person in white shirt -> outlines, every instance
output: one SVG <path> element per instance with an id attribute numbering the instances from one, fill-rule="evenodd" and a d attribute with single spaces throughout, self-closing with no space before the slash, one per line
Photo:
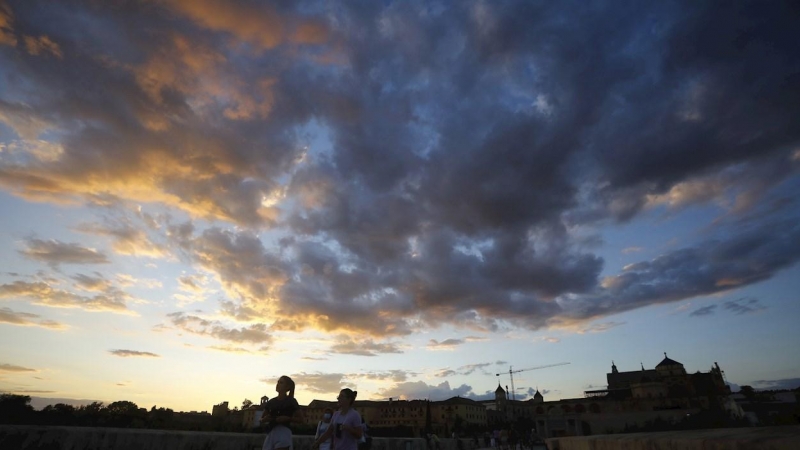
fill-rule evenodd
<path id="1" fill-rule="evenodd" d="M 319 439 L 327 430 L 331 423 L 331 419 L 334 411 L 330 408 L 325 408 L 322 419 L 318 424 L 315 436 L 315 439 Z M 319 449 L 322 450 L 331 450 L 332 437 L 327 440 L 320 442 Z"/>

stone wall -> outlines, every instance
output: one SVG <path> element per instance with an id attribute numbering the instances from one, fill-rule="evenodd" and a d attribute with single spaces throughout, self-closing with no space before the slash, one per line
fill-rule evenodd
<path id="1" fill-rule="evenodd" d="M 556 438 L 546 439 L 549 450 L 726 450 L 800 450 L 800 426 L 785 426 L 783 427 L 765 427 L 680 431 L 657 433 L 641 433 Z"/>
<path id="2" fill-rule="evenodd" d="M 226 433 L 179 431 L 53 426 L 0 425 L 0 449 L 5 450 L 238 450 L 260 450 L 266 435 L 247 433 Z M 402 438 L 373 438 L 372 450 L 426 450 L 424 439 Z M 294 436 L 294 450 L 310 450 L 314 436 Z M 441 450 L 455 450 L 455 441 L 442 439 Z"/>

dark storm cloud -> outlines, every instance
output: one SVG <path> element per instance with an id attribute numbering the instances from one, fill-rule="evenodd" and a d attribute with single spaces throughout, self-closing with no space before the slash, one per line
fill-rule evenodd
<path id="1" fill-rule="evenodd" d="M 794 195 L 800 164 L 800 61 L 796 9 L 781 2 L 606 3 L 457 2 L 436 6 L 418 2 L 284 6 L 173 0 L 156 4 L 127 2 L 110 9 L 101 3 L 61 3 L 44 8 L 35 2 L 10 1 L 0 14 L 0 119 L 5 126 L 0 161 L 0 187 L 29 200 L 116 206 L 130 202 L 155 202 L 188 214 L 192 221 L 177 225 L 142 215 L 140 225 L 125 221 L 83 227 L 83 231 L 111 238 L 116 253 L 164 257 L 171 252 L 217 276 L 226 292 L 222 313 L 242 321 L 263 320 L 275 331 L 297 331 L 310 327 L 362 336 L 397 337 L 446 323 L 482 332 L 518 327 L 533 329 L 579 322 L 640 307 L 715 293 L 763 281 L 798 262 L 800 237 Z M 595 253 L 597 238 L 575 232 L 632 220 L 657 207 L 669 212 L 712 202 L 729 205 L 724 218 L 708 228 L 699 241 L 601 279 L 605 261 Z M 102 254 L 54 241 L 28 241 L 28 256 L 43 262 L 104 262 Z M 267 330 L 230 328 L 175 313 L 174 324 L 226 340 L 267 340 Z M 400 351 L 391 343 L 373 341 L 366 354 Z M 741 313 L 761 306 L 736 301 L 722 308 Z M 167 245 L 150 236 L 165 232 Z"/>
<path id="2" fill-rule="evenodd" d="M 577 317 L 594 317 L 632 309 L 647 304 L 669 302 L 726 291 L 770 278 L 777 272 L 796 263 L 800 255 L 800 228 L 795 221 L 762 226 L 754 231 L 746 231 L 722 241 L 708 241 L 698 246 L 676 250 L 649 261 L 645 261 L 627 266 L 621 274 L 604 279 L 598 295 L 564 300 L 562 306 Z M 765 308 L 755 299 L 741 299 L 725 303 L 722 308 L 741 314 Z"/>

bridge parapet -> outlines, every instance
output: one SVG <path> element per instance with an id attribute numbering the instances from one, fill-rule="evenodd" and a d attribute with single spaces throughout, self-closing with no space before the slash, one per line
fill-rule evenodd
<path id="1" fill-rule="evenodd" d="M 260 450 L 265 438 L 265 434 L 180 431 L 170 430 L 122 429 L 113 428 L 52 426 L 0 425 L 0 449 L 7 450 L 177 450 Z M 416 438 L 373 438 L 372 450 L 425 450 L 425 440 Z M 310 450 L 315 437 L 298 435 L 294 437 L 294 450 Z M 454 441 L 443 439 L 439 450 L 455 450 L 456 446 Z"/>
<path id="2" fill-rule="evenodd" d="M 640 433 L 552 438 L 545 440 L 549 450 L 722 450 L 800 450 L 800 426 L 783 426 L 781 427 L 764 427 L 698 430 L 649 433 Z"/>

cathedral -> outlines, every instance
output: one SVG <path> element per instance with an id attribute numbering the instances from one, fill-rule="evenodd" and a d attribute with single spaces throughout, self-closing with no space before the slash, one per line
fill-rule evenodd
<path id="1" fill-rule="evenodd" d="M 490 427 L 523 421 L 531 423 L 541 438 L 575 435 L 605 434 L 619 432 L 634 426 L 642 426 L 649 422 L 660 421 L 676 422 L 701 411 L 712 409 L 722 410 L 734 417 L 741 417 L 742 411 L 729 396 L 730 390 L 725 381 L 723 372 L 716 362 L 708 372 L 688 373 L 682 364 L 668 357 L 665 352 L 663 360 L 652 369 L 645 369 L 643 363 L 639 370 L 620 372 L 612 360 L 611 372 L 606 375 L 607 389 L 586 391 L 583 398 L 546 401 L 538 390 L 531 400 L 510 400 L 506 390 L 499 385 L 495 392 L 495 400 L 484 402 L 487 409 L 487 417 Z"/>

